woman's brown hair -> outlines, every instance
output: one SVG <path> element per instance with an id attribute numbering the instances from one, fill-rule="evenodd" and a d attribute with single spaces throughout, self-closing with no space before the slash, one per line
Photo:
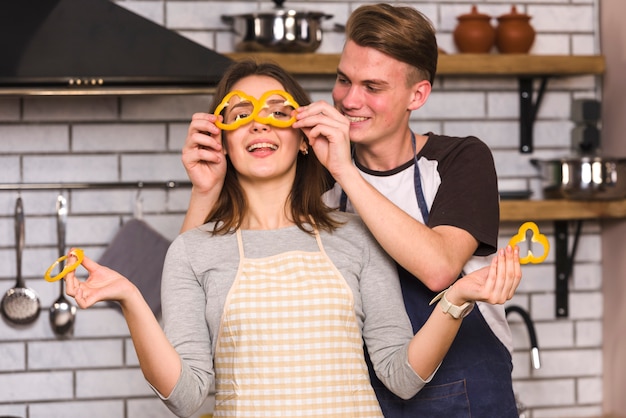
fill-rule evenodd
<path id="1" fill-rule="evenodd" d="M 381 3 L 361 6 L 350 15 L 346 25 L 346 38 L 363 47 L 370 47 L 410 66 L 414 69 L 409 75 L 407 83 L 411 84 L 423 80 L 428 80 L 433 85 L 436 72 L 438 56 L 438 49 L 434 27 L 427 17 L 413 7 L 403 6 L 393 6 L 389 4 Z"/>
<path id="2" fill-rule="evenodd" d="M 321 196 L 328 189 L 327 178 L 323 167 L 310 148 L 308 154 L 298 153 L 295 178 L 289 197 L 291 216 L 294 223 L 302 230 L 309 233 L 314 232 L 309 225 L 311 221 L 320 229 L 332 231 L 340 224 L 329 215 L 335 211 L 323 203 Z M 271 77 L 281 83 L 285 91 L 292 95 L 295 101 L 302 106 L 311 102 L 306 92 L 292 76 L 278 65 L 271 63 L 258 63 L 252 60 L 243 60 L 232 64 L 226 72 L 218 85 L 209 112 L 213 113 L 222 100 L 232 89 L 233 85 L 243 78 L 254 75 Z M 248 204 L 244 193 L 237 179 L 237 172 L 226 154 L 227 169 L 223 187 L 219 197 L 213 209 L 206 218 L 206 222 L 215 222 L 213 233 L 218 234 L 226 234 L 240 228 L 248 208 Z M 227 132 L 222 131 L 223 141 Z"/>

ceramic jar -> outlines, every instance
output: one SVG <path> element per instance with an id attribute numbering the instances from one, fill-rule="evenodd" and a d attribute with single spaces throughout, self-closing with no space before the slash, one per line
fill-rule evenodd
<path id="1" fill-rule="evenodd" d="M 471 9 L 470 13 L 461 15 L 457 17 L 458 23 L 453 33 L 453 38 L 459 52 L 464 53 L 488 53 L 493 47 L 495 40 L 495 28 L 490 24 L 491 16 L 485 14 L 479 13 L 475 4 Z"/>
<path id="2" fill-rule="evenodd" d="M 500 53 L 528 53 L 534 42 L 535 36 L 535 31 L 530 22 L 531 17 L 528 14 L 518 13 L 516 7 L 512 6 L 511 12 L 507 14 L 502 15 L 497 18 L 498 22 L 496 29 L 496 37 L 495 41 L 496 47 Z"/>

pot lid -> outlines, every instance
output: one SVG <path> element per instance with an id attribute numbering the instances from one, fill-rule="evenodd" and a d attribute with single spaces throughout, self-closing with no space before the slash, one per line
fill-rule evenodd
<path id="1" fill-rule="evenodd" d="M 222 15 L 222 19 L 226 20 L 230 20 L 235 17 L 248 18 L 256 18 L 263 17 L 267 18 L 280 17 L 288 17 L 311 18 L 318 19 L 322 18 L 325 19 L 332 18 L 334 15 L 328 15 L 322 12 L 302 10 L 297 10 L 283 6 L 284 0 L 274 0 L 275 6 L 271 9 L 262 10 L 243 14 L 233 15 Z"/>

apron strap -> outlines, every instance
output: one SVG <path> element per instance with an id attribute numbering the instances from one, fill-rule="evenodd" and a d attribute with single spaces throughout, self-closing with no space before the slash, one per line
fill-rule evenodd
<path id="1" fill-rule="evenodd" d="M 411 130 L 411 140 L 414 157 L 414 189 L 419 209 L 420 209 L 424 224 L 428 225 L 429 213 L 421 183 L 421 179 L 416 150 L 416 139 L 414 134 Z M 346 194 L 342 188 L 340 199 L 340 211 L 345 212 L 347 207 L 347 201 L 348 199 Z M 352 156 L 354 160 L 354 148 Z"/>

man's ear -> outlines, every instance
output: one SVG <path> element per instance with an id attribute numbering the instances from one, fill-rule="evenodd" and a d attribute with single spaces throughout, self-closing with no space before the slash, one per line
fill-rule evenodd
<path id="1" fill-rule="evenodd" d="M 432 89 L 431 83 L 427 80 L 423 80 L 414 84 L 412 88 L 412 99 L 408 106 L 408 110 L 412 111 L 418 109 L 425 104 L 429 96 Z"/>

